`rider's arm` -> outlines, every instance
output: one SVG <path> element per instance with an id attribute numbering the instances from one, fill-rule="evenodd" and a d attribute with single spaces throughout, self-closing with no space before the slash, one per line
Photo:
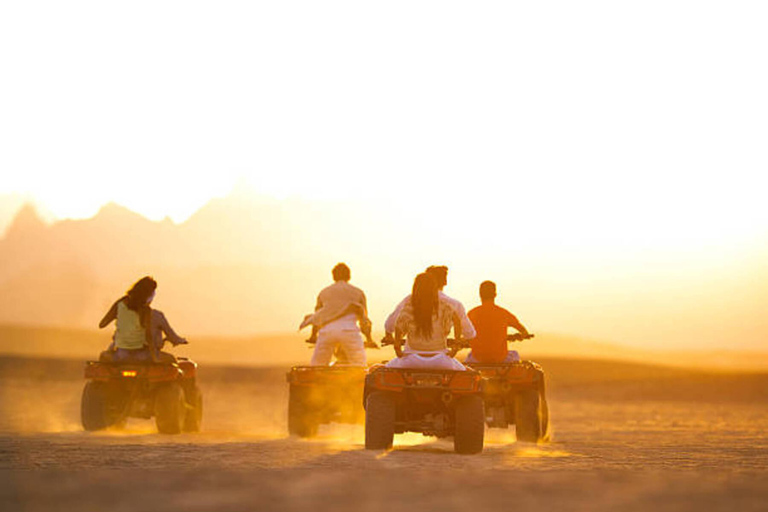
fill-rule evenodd
<path id="1" fill-rule="evenodd" d="M 165 316 L 162 312 L 156 311 L 157 315 L 155 317 L 159 323 L 160 330 L 163 332 L 166 338 L 171 344 L 175 346 L 181 344 L 186 344 L 187 340 L 179 336 L 173 329 L 170 325 Z"/>
<path id="2" fill-rule="evenodd" d="M 404 343 L 404 339 L 407 333 L 398 324 L 395 328 L 393 343 L 392 344 L 397 357 L 402 357 L 403 355 L 402 348 Z"/>
<path id="3" fill-rule="evenodd" d="M 367 303 L 367 299 L 364 293 L 362 291 L 361 293 L 362 297 L 361 303 L 363 310 L 363 314 L 366 316 L 364 317 L 368 317 Z"/>
<path id="4" fill-rule="evenodd" d="M 400 302 L 395 309 L 387 318 L 384 325 L 386 334 L 391 334 L 395 332 L 396 322 L 403 308 L 410 297 L 410 294 Z"/>
<path id="5" fill-rule="evenodd" d="M 453 310 L 450 321 L 451 322 L 454 335 L 454 344 L 447 344 L 448 354 L 451 357 L 455 357 L 458 352 L 464 348 L 468 348 L 467 340 L 462 338 L 462 324 L 460 316 Z"/>
<path id="6" fill-rule="evenodd" d="M 508 325 L 514 328 L 524 336 L 529 336 L 527 329 L 522 325 L 514 314 L 508 312 Z"/>
<path id="7" fill-rule="evenodd" d="M 463 332 L 461 319 L 458 314 L 454 312 L 452 317 L 454 336 L 457 340 L 463 338 Z"/>
<path id="8" fill-rule="evenodd" d="M 393 330 L 394 336 L 396 340 L 402 340 L 406 336 L 408 327 L 406 315 L 402 315 L 398 314 L 396 318 L 393 326 Z"/>
<path id="9" fill-rule="evenodd" d="M 117 318 L 117 306 L 119 301 L 118 299 L 111 307 L 102 319 L 99 324 L 99 328 L 103 328 L 107 326 L 111 322 Z"/>
<path id="10" fill-rule="evenodd" d="M 455 304 L 455 312 L 459 318 L 461 329 L 462 337 L 467 340 L 475 338 L 477 334 L 474 326 L 468 317 L 464 307 L 460 302 L 456 301 Z"/>

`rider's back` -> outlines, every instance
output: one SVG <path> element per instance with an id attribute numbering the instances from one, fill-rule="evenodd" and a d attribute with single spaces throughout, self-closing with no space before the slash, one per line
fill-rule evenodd
<path id="1" fill-rule="evenodd" d="M 139 313 L 128 308 L 123 299 L 117 303 L 116 328 L 114 340 L 116 348 L 135 350 L 143 348 L 146 342 L 146 335 L 145 330 L 141 324 Z"/>
<path id="2" fill-rule="evenodd" d="M 318 298 L 318 304 L 323 307 L 318 313 L 323 317 L 318 319 L 317 323 L 323 326 L 327 321 L 343 317 L 350 325 L 350 327 L 354 327 L 357 321 L 357 317 L 353 314 L 342 315 L 352 303 L 364 306 L 366 303 L 364 292 L 360 289 L 344 281 L 338 281 L 320 291 Z"/>
<path id="3" fill-rule="evenodd" d="M 493 303 L 486 303 L 471 310 L 468 315 L 476 330 L 476 337 L 470 341 L 473 357 L 476 361 L 484 363 L 494 363 L 503 362 L 507 356 L 507 328 L 511 323 L 516 322 L 516 317 L 507 310 Z"/>
<path id="4" fill-rule="evenodd" d="M 432 318 L 432 331 L 428 334 L 419 332 L 415 321 L 414 314 L 413 305 L 410 301 L 405 304 L 398 317 L 396 323 L 397 330 L 406 336 L 406 351 L 425 352 L 431 352 L 445 350 L 447 337 L 453 325 L 453 318 L 454 312 L 450 304 L 440 298 L 436 313 Z"/>

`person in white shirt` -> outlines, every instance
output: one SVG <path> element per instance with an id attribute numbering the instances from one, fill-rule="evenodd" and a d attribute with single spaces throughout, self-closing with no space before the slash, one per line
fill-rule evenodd
<path id="1" fill-rule="evenodd" d="M 447 276 L 448 268 L 445 266 L 431 266 L 426 269 L 425 273 L 429 274 L 435 281 L 438 287 L 438 295 L 440 299 L 448 304 L 456 314 L 460 322 L 461 328 L 461 335 L 466 341 L 475 338 L 476 334 L 476 330 L 467 315 L 464 307 L 461 302 L 448 296 L 442 291 L 447 283 Z M 403 299 L 385 321 L 385 336 L 390 337 L 394 334 L 396 322 L 398 316 L 405 306 L 411 299 L 411 294 Z"/>
<path id="2" fill-rule="evenodd" d="M 467 369 L 450 355 L 447 346 L 447 337 L 451 330 L 459 328 L 460 320 L 451 304 L 438 296 L 438 285 L 432 275 L 425 272 L 416 277 L 410 299 L 404 304 L 395 321 L 395 348 L 400 356 L 385 365 L 391 368 L 417 368 L 442 369 L 462 371 Z M 404 349 L 399 351 L 404 337 L 406 341 Z"/>
<path id="3" fill-rule="evenodd" d="M 367 306 L 365 294 L 362 290 L 349 284 L 351 273 L 349 267 L 343 263 L 339 263 L 333 268 L 332 272 L 334 283 L 321 291 L 318 296 L 315 311 L 323 310 L 323 317 L 334 319 L 322 325 L 317 333 L 317 339 L 313 355 L 310 364 L 314 366 L 328 366 L 337 348 L 344 356 L 344 364 L 359 366 L 365 366 L 366 360 L 363 338 L 358 323 L 359 317 L 350 306 L 355 305 L 362 308 L 362 317 L 367 319 Z"/>

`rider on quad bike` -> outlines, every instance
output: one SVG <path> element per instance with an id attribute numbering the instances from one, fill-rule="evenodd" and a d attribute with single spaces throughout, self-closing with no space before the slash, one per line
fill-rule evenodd
<path id="1" fill-rule="evenodd" d="M 367 320 L 367 304 L 364 291 L 350 284 L 351 273 L 349 267 L 343 263 L 339 263 L 332 270 L 334 284 L 322 289 L 318 296 L 314 315 L 305 318 L 302 327 L 311 323 L 319 328 L 309 340 L 316 344 L 310 365 L 315 366 L 325 366 L 329 364 L 336 349 L 341 348 L 346 355 L 346 360 L 353 365 L 365 366 L 366 358 L 357 312 L 359 312 L 361 318 Z M 366 325 L 365 320 L 360 323 Z"/>
<path id="2" fill-rule="evenodd" d="M 294 366 L 286 376 L 289 385 L 288 428 L 289 434 L 301 437 L 312 437 L 316 435 L 319 425 L 333 422 L 344 423 L 361 423 L 363 419 L 362 401 L 366 364 L 365 348 L 379 348 L 371 338 L 371 323 L 367 316 L 366 298 L 362 290 L 349 284 L 350 270 L 344 263 L 339 263 L 332 271 L 334 283 L 322 290 L 318 296 L 315 313 L 306 316 L 299 329 L 313 325 L 312 335 L 306 342 L 315 346 L 310 366 Z M 367 342 L 363 343 L 361 332 L 365 335 Z"/>
<path id="3" fill-rule="evenodd" d="M 464 363 L 497 363 L 519 361 L 519 355 L 515 350 L 507 352 L 507 327 L 513 327 L 520 333 L 522 337 L 527 339 L 529 335 L 527 330 L 511 312 L 495 304 L 496 292 L 496 285 L 491 281 L 485 281 L 480 285 L 479 292 L 482 304 L 472 309 L 468 314 L 476 330 L 476 337 L 469 342 L 472 349 Z"/>
<path id="4" fill-rule="evenodd" d="M 443 302 L 447 303 L 457 316 L 461 327 L 455 331 L 458 339 L 460 333 L 460 337 L 466 340 L 474 338 L 476 334 L 474 327 L 467 315 L 463 304 L 459 301 L 445 294 L 443 290 L 447 284 L 447 278 L 448 268 L 445 266 L 429 266 L 424 272 L 431 276 L 436 283 L 438 290 L 438 298 Z M 405 306 L 411 299 L 411 295 L 408 295 L 400 302 L 392 313 L 387 318 L 384 326 L 387 337 L 391 337 L 395 331 L 395 325 L 400 313 Z"/>
<path id="5" fill-rule="evenodd" d="M 517 440 L 533 442 L 549 440 L 549 414 L 546 398 L 544 372 L 539 364 L 529 361 L 521 361 L 517 351 L 507 349 L 507 341 L 521 341 L 533 337 L 513 314 L 495 304 L 496 286 L 492 281 L 485 281 L 479 286 L 482 305 L 471 310 L 469 315 L 477 331 L 477 337 L 469 342 L 472 350 L 464 362 L 467 366 L 479 371 L 486 380 L 484 394 L 486 422 L 489 427 L 505 428 L 515 424 Z M 512 335 L 507 335 L 507 327 L 514 327 L 519 333 Z"/>
<path id="6" fill-rule="evenodd" d="M 468 369 L 452 357 L 457 349 L 449 350 L 447 336 L 453 328 L 458 337 L 461 332 L 461 321 L 452 307 L 438 296 L 438 285 L 431 275 L 424 273 L 415 278 L 412 294 L 400 311 L 395 323 L 395 339 L 386 336 L 383 344 L 393 343 L 398 358 L 386 364 L 372 367 L 366 378 L 365 398 L 366 416 L 365 444 L 367 449 L 386 449 L 392 445 L 394 434 L 411 431 L 430 436 L 444 437 L 453 436 L 455 452 L 469 454 L 482 452 L 484 435 L 484 419 L 482 393 L 482 378 L 478 372 Z M 407 338 L 404 350 L 402 336 Z"/>
<path id="7" fill-rule="evenodd" d="M 155 418 L 159 432 L 168 434 L 199 430 L 202 417 L 202 395 L 196 381 L 197 364 L 185 358 L 176 358 L 170 354 L 160 351 L 165 341 L 163 335 L 174 345 L 188 343 L 173 331 L 162 313 L 149 307 L 158 284 L 150 277 L 144 277 L 132 286 L 125 296 L 116 301 L 99 324 L 103 328 L 115 319 L 117 326 L 110 349 L 102 353 L 98 361 L 86 362 L 85 376 L 88 380 L 82 393 L 81 418 L 84 429 L 91 431 L 123 424 L 128 417 Z"/>
<path id="8" fill-rule="evenodd" d="M 461 333 L 462 320 L 449 302 L 440 298 L 438 294 L 439 285 L 430 273 L 424 272 L 415 278 L 412 295 L 404 301 L 395 321 L 395 342 L 399 357 L 386 364 L 389 368 L 438 368 L 462 371 L 466 368 L 455 359 L 447 354 L 446 339 L 452 328 L 457 333 Z M 405 348 L 401 355 L 397 341 L 406 338 Z"/>

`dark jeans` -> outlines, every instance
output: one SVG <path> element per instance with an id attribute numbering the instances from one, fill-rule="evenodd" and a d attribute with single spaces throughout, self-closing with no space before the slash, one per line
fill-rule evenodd
<path id="1" fill-rule="evenodd" d="M 139 349 L 133 350 L 118 348 L 113 352 L 113 361 L 118 363 L 147 362 L 151 362 L 151 356 L 148 349 Z"/>

